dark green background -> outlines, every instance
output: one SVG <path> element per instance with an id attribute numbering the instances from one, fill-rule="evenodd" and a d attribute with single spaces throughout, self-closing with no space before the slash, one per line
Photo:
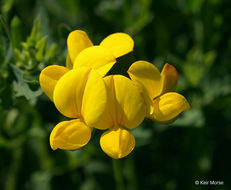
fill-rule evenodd
<path id="1" fill-rule="evenodd" d="M 135 42 L 134 53 L 136 60 L 144 60 L 154 63 L 160 70 L 166 62 L 175 66 L 179 73 L 179 79 L 177 91 L 185 96 L 190 103 L 192 108 L 184 113 L 173 123 L 169 125 L 163 125 L 147 120 L 133 132 L 136 138 L 136 146 L 133 152 L 127 157 L 120 160 L 124 182 L 127 190 L 163 190 L 219 189 L 226 190 L 231 189 L 231 156 L 230 152 L 231 142 L 231 26 L 231 0 L 136 0 L 81 0 L 1 0 L 0 5 L 1 14 L 0 33 L 0 190 L 85 190 L 116 189 L 111 159 L 100 150 L 99 139 L 101 132 L 97 131 L 93 133 L 93 138 L 87 146 L 76 151 L 51 150 L 49 144 L 49 135 L 53 127 L 61 120 L 65 120 L 39 88 L 38 77 L 42 68 L 50 64 L 64 65 L 66 53 L 66 39 L 69 32 L 76 29 L 81 29 L 86 31 L 96 45 L 109 34 L 117 32 L 125 32 L 131 35 Z M 195 180 L 207 180 L 224 181 L 224 186 L 213 186 L 195 185 Z M 31 34 L 35 19 L 34 30 Z"/>

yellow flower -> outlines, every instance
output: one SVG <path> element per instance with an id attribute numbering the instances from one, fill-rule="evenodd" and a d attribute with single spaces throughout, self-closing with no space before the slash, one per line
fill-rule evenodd
<path id="1" fill-rule="evenodd" d="M 117 159 L 127 156 L 133 149 L 135 145 L 135 137 L 126 129 L 132 129 L 138 126 L 143 120 L 145 116 L 145 106 L 142 98 L 136 88 L 134 83 L 129 79 L 121 75 L 111 75 L 104 78 L 106 86 L 108 96 L 107 106 L 104 113 L 103 117 L 94 127 L 100 129 L 110 129 L 103 133 L 100 139 L 100 143 L 102 150 L 112 158 Z"/>
<path id="2" fill-rule="evenodd" d="M 68 50 L 68 55 L 66 61 L 66 67 L 55 65 L 46 67 L 40 74 L 40 84 L 44 92 L 54 103 L 59 112 L 65 116 L 73 119 L 69 121 L 63 121 L 56 125 L 50 135 L 50 144 L 52 149 L 63 149 L 72 150 L 80 148 L 88 143 L 91 137 L 92 128 L 107 131 L 102 134 L 100 138 L 100 145 L 103 151 L 112 158 L 117 159 L 125 157 L 134 149 L 135 143 L 135 137 L 128 131 L 139 125 L 143 120 L 145 116 L 162 123 L 166 123 L 171 121 L 178 116 L 181 112 L 190 108 L 186 99 L 178 93 L 174 92 L 177 82 L 178 75 L 176 69 L 169 64 L 165 65 L 161 73 L 154 65 L 145 61 L 137 61 L 130 66 L 128 73 L 131 79 L 121 75 L 110 75 L 103 78 L 115 63 L 117 58 L 133 51 L 134 42 L 131 37 L 123 33 L 116 33 L 109 36 L 102 41 L 99 46 L 94 46 L 84 31 L 77 30 L 70 33 L 67 40 Z"/>
<path id="3" fill-rule="evenodd" d="M 159 71 L 154 65 L 148 62 L 144 61 L 137 61 L 131 65 L 128 71 L 130 78 L 135 81 L 144 99 L 146 106 L 146 117 L 153 119 L 161 123 L 168 123 L 172 121 L 182 112 L 190 108 L 190 106 L 186 99 L 181 95 L 173 91 L 175 90 L 178 78 L 178 74 L 176 70 L 173 66 L 169 64 L 165 64 L 165 65 L 161 73 Z"/>
<path id="4" fill-rule="evenodd" d="M 134 148 L 135 144 L 135 138 L 128 130 L 137 127 L 143 120 L 145 116 L 145 107 L 144 102 L 137 89 L 133 81 L 121 75 L 111 75 L 104 78 L 94 70 L 87 67 L 81 67 L 69 71 L 62 76 L 58 81 L 52 93 L 55 106 L 64 116 L 71 118 L 79 118 L 68 121 L 61 122 L 55 126 L 50 136 L 50 144 L 52 149 L 61 149 L 72 150 L 80 148 L 88 143 L 91 137 L 91 132 L 92 128 L 103 130 L 108 129 L 107 131 L 103 133 L 100 139 L 100 144 L 103 151 L 111 157 L 117 159 L 127 156 Z M 50 83 L 48 79 L 46 83 Z"/>
<path id="5" fill-rule="evenodd" d="M 115 58 L 117 58 L 126 54 L 132 51 L 133 51 L 134 43 L 133 39 L 127 34 L 125 33 L 115 33 L 110 35 L 103 40 L 99 45 L 100 46 L 94 46 L 92 42 L 84 31 L 79 30 L 75 30 L 70 33 L 67 40 L 68 51 L 68 55 L 66 61 L 66 65 L 69 69 L 70 68 L 82 65 L 86 66 L 85 64 L 96 69 L 99 67 L 104 66 L 102 62 L 102 58 L 109 61 L 110 59 L 111 63 L 110 66 L 111 66 L 116 62 Z M 93 57 L 94 57 L 94 60 L 88 61 L 88 56 Z M 108 61 L 107 64 L 109 64 Z"/>
<path id="6" fill-rule="evenodd" d="M 82 67 L 77 69 L 69 71 L 60 78 L 56 85 L 54 89 L 53 96 L 54 103 L 57 109 L 65 116 L 71 118 L 79 118 L 68 121 L 64 121 L 55 126 L 50 136 L 50 144 L 52 149 L 54 150 L 58 148 L 63 149 L 72 150 L 80 148 L 86 144 L 87 144 L 91 137 L 91 131 L 93 126 L 101 120 L 106 108 L 107 98 L 107 93 L 105 84 L 101 76 L 97 72 L 86 67 Z M 49 79 L 47 82 L 49 83 Z"/>
<path id="7" fill-rule="evenodd" d="M 115 63 L 117 58 L 126 54 L 132 51 L 134 46 L 134 42 L 132 38 L 128 34 L 122 33 L 116 33 L 112 34 L 107 37 L 101 42 L 99 46 L 93 46 L 93 44 L 84 31 L 79 30 L 75 30 L 69 34 L 67 39 L 68 53 L 66 60 L 66 67 L 56 65 L 52 65 L 47 67 L 43 69 L 40 75 L 40 83 L 41 87 L 46 95 L 48 96 L 51 101 L 53 101 L 53 94 L 54 88 L 58 80 L 67 72 L 73 68 L 74 69 L 84 66 L 87 66 L 96 70 L 103 77 L 111 68 Z"/>

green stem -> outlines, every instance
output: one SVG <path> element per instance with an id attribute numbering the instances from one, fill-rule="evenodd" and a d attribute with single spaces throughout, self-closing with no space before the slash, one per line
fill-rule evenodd
<path id="1" fill-rule="evenodd" d="M 22 148 L 17 148 L 19 149 L 13 149 L 12 156 L 12 163 L 9 169 L 7 178 L 5 188 L 5 190 L 16 190 L 17 188 L 18 179 L 19 175 L 18 175 L 20 170 L 22 158 L 23 156 L 23 152 Z"/>
<path id="2" fill-rule="evenodd" d="M 123 182 L 123 178 L 121 165 L 120 160 L 112 159 L 113 168 L 115 181 L 116 183 L 116 189 L 119 190 L 125 190 L 125 187 Z"/>
<path id="3" fill-rule="evenodd" d="M 129 185 L 128 189 L 131 190 L 137 190 L 138 188 L 137 178 L 136 173 L 135 160 L 134 155 L 136 154 L 131 154 L 133 155 L 130 155 L 126 161 L 126 176 L 128 183 L 128 187 Z"/>

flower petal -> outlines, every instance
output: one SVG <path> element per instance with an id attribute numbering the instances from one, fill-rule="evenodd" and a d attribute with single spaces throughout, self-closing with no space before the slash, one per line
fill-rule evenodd
<path id="1" fill-rule="evenodd" d="M 102 46 L 110 50 L 116 58 L 124 55 L 132 51 L 133 51 L 134 46 L 134 42 L 133 40 L 128 34 L 124 33 L 114 33 L 105 38 L 100 44 L 100 46 Z"/>
<path id="2" fill-rule="evenodd" d="M 107 100 L 106 107 L 103 114 L 103 118 L 97 123 L 96 122 L 95 128 L 100 129 L 106 129 L 112 127 L 114 123 L 115 125 L 117 122 L 117 118 L 116 107 L 115 98 L 114 85 L 114 81 L 112 76 L 109 76 L 104 78 L 104 81 L 106 85 L 107 96 Z"/>
<path id="3" fill-rule="evenodd" d="M 67 55 L 65 64 L 68 69 L 72 69 L 73 68 L 73 64 L 70 58 L 69 52 Z"/>
<path id="4" fill-rule="evenodd" d="M 56 107 L 64 116 L 72 118 L 80 117 L 81 113 L 82 99 L 86 83 L 88 78 L 88 74 L 90 73 L 90 68 L 82 67 L 81 68 L 73 70 L 71 70 L 67 73 L 58 81 L 54 90 L 54 102 Z"/>
<path id="5" fill-rule="evenodd" d="M 167 63 L 166 63 L 163 68 L 161 73 L 162 85 L 162 93 L 171 92 L 169 91 L 174 91 L 176 89 L 178 78 L 178 73 L 175 67 Z"/>
<path id="6" fill-rule="evenodd" d="M 154 119 L 159 122 L 164 123 L 166 123 L 172 120 L 176 117 L 182 112 L 190 108 L 190 106 L 185 97 L 175 92 L 169 92 L 153 100 L 153 108 L 154 106 L 153 119 Z"/>
<path id="7" fill-rule="evenodd" d="M 122 158 L 126 156 L 134 149 L 135 145 L 135 139 L 133 135 L 128 131 L 119 127 L 115 127 L 117 128 L 111 129 L 103 133 L 100 139 L 100 145 L 102 149 L 106 154 L 115 159 L 117 159 Z"/>
<path id="8" fill-rule="evenodd" d="M 146 111 L 146 116 L 144 117 L 151 118 L 151 116 L 153 113 L 153 102 L 152 104 L 153 100 L 149 97 L 149 95 L 147 91 L 143 85 L 139 83 L 136 83 L 136 88 L 143 100 L 145 105 Z"/>
<path id="9" fill-rule="evenodd" d="M 107 101 L 110 102 L 109 109 L 110 114 L 114 123 L 115 124 L 119 124 L 131 129 L 136 127 L 143 121 L 145 114 L 145 106 L 143 101 L 133 82 L 129 79 L 128 78 L 121 75 L 111 75 L 104 78 L 107 89 L 111 95 L 111 99 Z"/>
<path id="10" fill-rule="evenodd" d="M 82 100 L 82 103 L 81 114 L 86 124 L 91 127 L 95 127 L 99 120 L 104 120 L 104 118 L 103 114 L 105 110 L 107 101 L 107 94 L 105 84 L 102 77 L 95 71 L 91 69 L 91 72 L 87 81 L 84 92 Z M 104 129 L 109 128 L 106 126 L 100 126 L 99 129 Z"/>
<path id="11" fill-rule="evenodd" d="M 61 122 L 55 126 L 50 135 L 50 145 L 53 150 L 59 149 L 72 150 L 78 149 L 82 147 L 88 143 L 91 137 L 91 129 L 78 119 L 74 119 L 76 120 L 65 121 Z"/>
<path id="12" fill-rule="evenodd" d="M 86 33 L 87 32 L 85 32 L 81 30 L 75 30 L 70 33 L 67 39 L 67 42 L 68 50 L 72 63 L 74 63 L 76 57 L 82 50 L 91 46 L 93 46 L 93 44 Z"/>
<path id="13" fill-rule="evenodd" d="M 103 47 L 97 46 L 93 46 L 83 50 L 76 58 L 74 64 L 74 69 L 75 69 L 82 66 L 87 66 L 96 70 L 99 72 L 100 72 L 101 76 L 104 76 L 110 69 L 114 64 L 116 61 L 116 60 L 112 53 L 107 49 Z"/>
<path id="14" fill-rule="evenodd" d="M 150 98 L 152 99 L 156 97 L 160 94 L 161 90 L 161 76 L 159 70 L 152 64 L 148 62 L 144 61 L 135 61 L 130 67 L 128 71 L 128 73 L 132 80 L 139 83 L 143 85 L 148 93 Z"/>
<path id="15" fill-rule="evenodd" d="M 39 77 L 40 85 L 45 94 L 48 96 L 51 101 L 53 101 L 53 92 L 57 82 L 65 73 L 69 71 L 70 70 L 65 67 L 56 65 L 52 65 L 47 67 L 42 70 Z"/>

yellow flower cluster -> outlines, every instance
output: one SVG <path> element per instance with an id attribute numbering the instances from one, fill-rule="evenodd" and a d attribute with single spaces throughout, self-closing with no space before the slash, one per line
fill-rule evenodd
<path id="1" fill-rule="evenodd" d="M 105 76 L 116 62 L 118 58 L 127 54 L 133 51 L 134 43 L 132 38 L 128 35 L 124 33 L 116 33 L 108 36 L 98 45 L 94 45 L 84 31 L 77 30 L 70 33 L 67 40 L 68 53 L 66 61 L 66 66 L 51 65 L 43 69 L 40 75 L 40 85 L 44 92 L 54 103 L 59 112 L 65 116 L 74 119 L 61 122 L 55 126 L 50 136 L 50 145 L 53 150 L 58 149 L 74 150 L 82 147 L 88 143 L 91 137 L 92 129 L 106 130 L 102 135 L 100 139 L 100 145 L 103 151 L 111 157 L 117 159 L 125 157 L 134 149 L 135 143 L 135 137 L 128 131 L 140 125 L 145 117 L 149 118 L 162 123 L 172 122 L 181 112 L 190 108 L 186 99 L 178 93 L 174 92 L 177 82 L 178 75 L 176 69 L 169 64 L 165 65 L 161 73 L 153 64 L 145 61 L 137 61 L 132 64 L 127 72 L 130 78 L 120 75 L 113 75 Z"/>

